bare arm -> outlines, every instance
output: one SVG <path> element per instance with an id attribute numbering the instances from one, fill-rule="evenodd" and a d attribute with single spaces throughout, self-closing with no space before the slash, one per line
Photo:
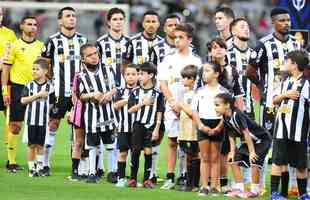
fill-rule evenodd
<path id="1" fill-rule="evenodd" d="M 197 125 L 198 129 L 202 131 L 206 134 L 210 134 L 209 133 L 211 130 L 211 128 L 207 126 L 203 125 L 203 124 L 200 119 L 199 116 L 199 114 L 198 113 L 194 111 L 192 115 L 193 120 L 196 125 Z"/>
<path id="2" fill-rule="evenodd" d="M 182 110 L 191 118 L 192 118 L 193 112 L 189 105 L 185 103 L 181 102 L 180 104 L 179 102 L 179 106 L 181 109 Z"/>
<path id="3" fill-rule="evenodd" d="M 158 139 L 159 137 L 159 132 L 162 119 L 162 112 L 157 112 L 156 115 L 156 124 L 154 129 L 152 133 L 152 139 L 153 141 Z"/>
<path id="4" fill-rule="evenodd" d="M 113 108 L 117 110 L 123 107 L 128 104 L 128 99 L 121 99 L 121 100 L 114 102 L 113 107 Z"/>
<path id="5" fill-rule="evenodd" d="M 298 99 L 299 95 L 299 92 L 295 90 L 289 90 L 281 94 L 277 95 L 273 97 L 273 103 L 276 104 L 280 104 L 284 99 L 289 98 L 294 100 Z"/>
<path id="6" fill-rule="evenodd" d="M 250 137 L 250 133 L 248 129 L 244 129 L 242 132 L 244 136 L 245 141 L 247 145 L 249 152 L 250 161 L 255 161 L 257 159 L 257 155 L 256 155 L 254 146 L 252 138 Z"/>
<path id="7" fill-rule="evenodd" d="M 44 98 L 48 96 L 48 92 L 44 91 L 41 91 L 33 95 L 24 97 L 21 98 L 21 103 L 24 105 L 28 104 L 40 98 Z"/>

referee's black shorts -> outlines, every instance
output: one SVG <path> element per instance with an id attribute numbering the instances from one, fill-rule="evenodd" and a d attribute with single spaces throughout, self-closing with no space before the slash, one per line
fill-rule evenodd
<path id="1" fill-rule="evenodd" d="M 62 119 L 65 116 L 66 112 L 70 111 L 73 106 L 72 102 L 71 97 L 64 97 L 60 96 L 55 98 L 55 102 L 53 104 L 51 108 L 50 114 L 50 118 L 58 119 Z"/>
<path id="2" fill-rule="evenodd" d="M 286 139 L 274 139 L 273 141 L 272 162 L 272 163 L 280 166 L 283 165 L 289 165 L 292 167 L 299 169 L 306 169 L 307 167 L 307 142 L 298 142 Z"/>
<path id="3" fill-rule="evenodd" d="M 13 122 L 13 121 L 17 121 L 20 122 L 24 121 L 24 117 L 26 108 L 26 106 L 22 105 L 21 102 L 21 98 L 22 92 L 25 86 L 23 85 L 12 83 L 11 84 L 11 100 L 9 114 L 9 120 Z"/>

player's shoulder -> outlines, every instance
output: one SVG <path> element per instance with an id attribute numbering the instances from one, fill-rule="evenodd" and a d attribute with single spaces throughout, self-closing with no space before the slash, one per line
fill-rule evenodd
<path id="1" fill-rule="evenodd" d="M 106 40 L 108 38 L 108 34 L 105 34 L 101 36 L 95 41 L 99 43 Z"/>
<path id="2" fill-rule="evenodd" d="M 130 37 L 129 41 L 133 41 L 136 40 L 141 39 L 142 35 L 141 31 L 140 33 L 138 33 L 136 34 L 131 37 Z"/>
<path id="3" fill-rule="evenodd" d="M 272 41 L 274 37 L 273 33 L 271 33 L 259 39 L 259 43 L 260 42 L 264 44 L 267 42 L 271 41 L 271 39 Z"/>
<path id="4" fill-rule="evenodd" d="M 62 33 L 58 32 L 54 34 L 49 36 L 48 39 L 51 40 L 58 38 L 62 35 L 60 34 Z"/>
<path id="5" fill-rule="evenodd" d="M 85 35 L 81 33 L 77 32 L 75 33 L 78 38 L 85 38 L 86 39 L 87 38 L 86 35 Z"/>

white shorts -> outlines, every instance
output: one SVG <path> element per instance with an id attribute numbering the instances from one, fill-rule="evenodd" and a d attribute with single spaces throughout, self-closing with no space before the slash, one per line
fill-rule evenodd
<path id="1" fill-rule="evenodd" d="M 180 123 L 179 119 L 168 119 L 170 120 L 165 120 L 165 129 L 169 138 L 177 138 L 180 130 Z"/>

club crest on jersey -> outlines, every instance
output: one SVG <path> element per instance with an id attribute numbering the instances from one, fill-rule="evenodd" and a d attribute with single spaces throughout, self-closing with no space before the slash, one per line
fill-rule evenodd
<path id="1" fill-rule="evenodd" d="M 107 60 L 107 64 L 110 64 L 108 65 L 112 64 L 113 61 L 111 57 L 108 57 Z"/>
<path id="2" fill-rule="evenodd" d="M 144 62 L 144 58 L 142 56 L 138 56 L 138 64 L 143 64 Z"/>
<path id="3" fill-rule="evenodd" d="M 256 51 L 252 51 L 251 56 L 250 54 L 251 59 L 256 59 L 257 58 L 257 54 Z"/>
<path id="4" fill-rule="evenodd" d="M 64 63 L 65 59 L 65 58 L 64 54 L 60 54 L 58 55 L 59 61 L 60 63 Z"/>
<path id="5" fill-rule="evenodd" d="M 276 69 L 280 69 L 280 67 L 281 63 L 279 59 L 275 59 L 274 62 L 274 68 Z"/>

